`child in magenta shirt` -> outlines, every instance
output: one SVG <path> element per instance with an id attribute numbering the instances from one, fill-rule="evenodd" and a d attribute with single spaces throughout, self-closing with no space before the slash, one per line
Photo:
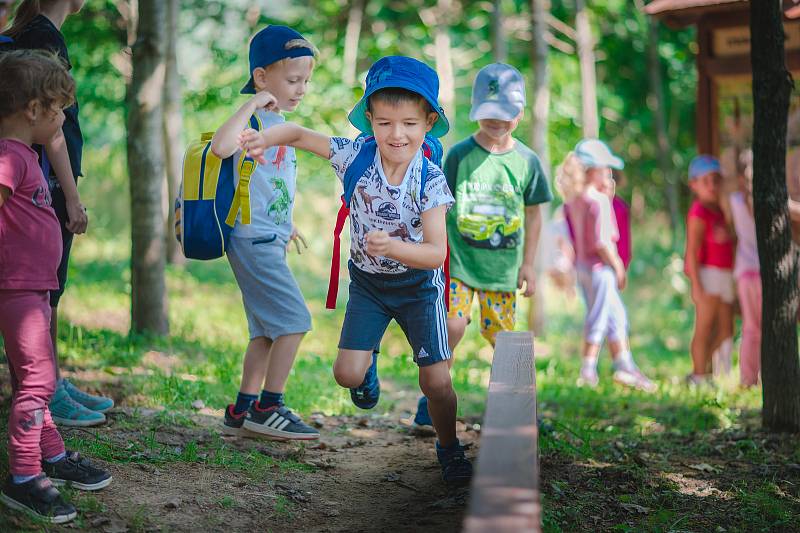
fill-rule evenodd
<path id="1" fill-rule="evenodd" d="M 733 306 L 735 295 L 733 272 L 735 241 L 720 207 L 719 187 L 721 182 L 720 165 L 716 158 L 706 155 L 699 155 L 692 160 L 689 169 L 689 186 L 695 197 L 687 216 L 687 235 L 684 271 L 691 281 L 692 298 L 695 305 L 695 329 L 691 344 L 693 371 L 687 378 L 688 382 L 696 384 L 709 378 L 712 371 L 712 354 L 717 350 L 719 354 L 718 366 L 729 366 L 733 329 Z"/>
<path id="2" fill-rule="evenodd" d="M 64 121 L 63 108 L 71 102 L 74 92 L 74 82 L 56 57 L 33 51 L 19 51 L 0 54 L 0 174 L 0 332 L 3 336 L 13 392 L 8 427 L 10 475 L 0 494 L 0 501 L 11 508 L 30 512 L 54 523 L 63 523 L 76 517 L 76 508 L 63 500 L 53 484 L 70 482 L 78 489 L 97 490 L 111 483 L 110 473 L 94 467 L 76 453 L 67 451 L 47 407 L 56 386 L 55 362 L 50 332 L 49 290 L 58 289 L 57 270 L 62 252 L 59 223 L 51 206 L 52 198 L 31 144 L 45 144 L 56 134 Z"/>

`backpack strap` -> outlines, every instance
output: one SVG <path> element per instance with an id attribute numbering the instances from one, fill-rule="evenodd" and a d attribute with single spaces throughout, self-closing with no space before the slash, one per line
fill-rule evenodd
<path id="1" fill-rule="evenodd" d="M 374 160 L 377 148 L 375 140 L 367 137 L 360 150 L 345 172 L 343 179 L 343 193 L 341 197 L 341 205 L 337 214 L 337 218 L 334 230 L 333 250 L 330 269 L 329 284 L 326 301 L 326 309 L 335 309 L 338 292 L 338 286 L 340 270 L 340 257 L 341 241 L 340 237 L 345 223 L 349 216 L 350 203 L 360 178 L 364 175 Z"/>
<path id="2" fill-rule="evenodd" d="M 239 179 L 231 206 L 225 221 L 228 226 L 234 226 L 238 214 L 241 209 L 241 220 L 242 224 L 251 224 L 251 218 L 250 193 L 249 189 L 251 177 L 257 167 L 257 162 L 252 158 L 248 156 L 246 151 L 243 151 L 240 156 L 239 161 L 237 166 Z M 250 117 L 250 127 L 258 132 L 264 128 L 258 116 L 255 114 Z"/>

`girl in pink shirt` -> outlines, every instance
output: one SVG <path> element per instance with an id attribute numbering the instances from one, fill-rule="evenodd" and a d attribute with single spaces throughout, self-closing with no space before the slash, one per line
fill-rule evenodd
<path id="1" fill-rule="evenodd" d="M 710 377 L 712 372 L 712 354 L 717 353 L 717 373 L 730 367 L 730 356 L 732 349 L 734 288 L 733 271 L 735 241 L 720 207 L 719 187 L 721 182 L 720 165 L 716 158 L 706 155 L 699 155 L 691 163 L 689 169 L 689 186 L 695 197 L 687 216 L 687 236 L 684 269 L 691 282 L 692 298 L 695 305 L 695 329 L 691 344 L 693 371 L 686 379 L 691 383 L 699 383 Z"/>
<path id="2" fill-rule="evenodd" d="M 56 273 L 62 251 L 59 222 L 51 205 L 51 196 L 32 144 L 45 144 L 58 132 L 64 121 L 63 108 L 73 100 L 74 82 L 56 56 L 34 51 L 15 51 L 0 53 L 0 163 L 0 328 L 8 361 L 13 394 L 8 424 L 8 453 L 11 473 L 0 494 L 0 501 L 13 509 L 28 511 L 53 523 L 67 522 L 76 516 L 75 508 L 63 500 L 53 483 L 71 482 L 77 489 L 96 490 L 110 484 L 111 475 L 91 465 L 76 453 L 67 451 L 47 407 L 56 385 L 55 361 L 50 334 L 49 290 L 59 288 Z"/>

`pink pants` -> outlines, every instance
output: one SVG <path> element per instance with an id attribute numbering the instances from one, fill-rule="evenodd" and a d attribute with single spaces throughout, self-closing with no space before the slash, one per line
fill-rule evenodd
<path id="1" fill-rule="evenodd" d="M 737 287 L 742 317 L 742 336 L 740 350 L 740 381 L 742 385 L 747 386 L 757 385 L 758 381 L 761 363 L 760 358 L 761 329 L 762 319 L 762 287 L 759 273 L 749 271 L 740 275 L 737 281 Z"/>
<path id="2" fill-rule="evenodd" d="M 48 407 L 49 401 L 55 390 L 56 376 L 53 349 L 50 334 L 50 310 L 48 291 L 14 290 L 0 290 L 0 331 L 4 339 L 6 353 L 9 363 L 13 396 L 8 426 L 10 474 L 21 476 L 36 475 L 41 472 L 41 460 L 59 455 L 65 450 L 63 441 L 51 417 Z"/>

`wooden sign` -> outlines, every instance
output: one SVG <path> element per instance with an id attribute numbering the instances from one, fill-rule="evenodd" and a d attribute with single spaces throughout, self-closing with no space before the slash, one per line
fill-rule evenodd
<path id="1" fill-rule="evenodd" d="M 748 26 L 734 27 L 721 28 L 713 30 L 713 55 L 717 57 L 726 57 L 750 54 L 750 38 Z M 796 23 L 786 23 L 784 26 L 786 39 L 785 46 L 786 50 L 796 50 L 800 49 L 800 24 Z"/>

